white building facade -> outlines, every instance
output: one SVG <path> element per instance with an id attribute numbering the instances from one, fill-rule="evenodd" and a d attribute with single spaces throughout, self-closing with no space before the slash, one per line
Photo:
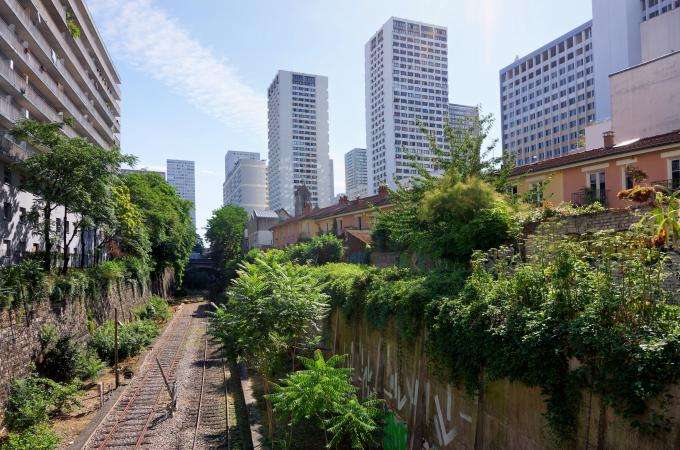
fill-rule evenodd
<path id="1" fill-rule="evenodd" d="M 245 158 L 237 158 L 237 155 L 231 154 L 237 152 L 229 152 L 227 155 L 227 164 L 226 168 L 230 169 L 226 176 L 223 186 L 223 205 L 235 205 L 240 206 L 250 213 L 255 209 L 266 210 L 268 206 L 267 195 L 267 165 L 265 161 L 259 159 L 259 153 L 248 153 Z"/>
<path id="2" fill-rule="evenodd" d="M 556 157 L 577 151 L 583 138 L 586 125 L 595 119 L 595 81 L 593 63 L 592 22 L 589 21 L 564 35 L 514 62 L 500 71 L 501 118 L 503 151 L 513 153 L 518 166 Z"/>
<path id="3" fill-rule="evenodd" d="M 448 61 L 447 28 L 393 17 L 388 20 L 365 44 L 365 90 L 368 185 L 369 194 L 376 194 L 381 183 L 395 189 L 397 182 L 407 183 L 417 172 L 412 166 L 411 158 L 429 170 L 433 170 L 434 154 L 430 151 L 427 138 L 421 131 L 422 126 L 432 133 L 440 146 L 444 145 L 443 131 L 445 118 L 448 113 Z"/>
<path id="4" fill-rule="evenodd" d="M 190 213 L 194 227 L 196 223 L 195 210 L 195 161 L 168 159 L 166 163 L 167 165 L 167 182 L 174 187 L 180 197 L 191 202 L 193 206 Z"/>
<path id="5" fill-rule="evenodd" d="M 28 252 L 44 250 L 44 241 L 27 219 L 27 213 L 35 206 L 36 197 L 20 189 L 21 174 L 11 168 L 11 163 L 19 162 L 37 151 L 25 143 L 14 141 L 8 132 L 18 120 L 31 119 L 41 122 L 63 122 L 65 117 L 73 118 L 72 123 L 63 125 L 63 133 L 70 137 L 80 136 L 104 148 L 119 146 L 121 83 L 119 76 L 89 13 L 82 0 L 36 0 L 29 2 L 18 2 L 14 0 L 0 0 L 0 131 L 0 175 L 2 180 L 0 226 L 0 264 L 17 263 Z M 52 213 L 52 231 L 72 230 L 78 218 L 70 213 L 64 221 L 62 207 Z M 71 243 L 71 265 L 78 265 L 82 260 L 77 255 L 84 256 L 83 261 L 87 264 L 92 255 L 92 248 L 82 246 L 77 235 Z M 81 30 L 80 38 L 73 37 L 69 31 L 69 19 Z M 61 251 L 64 243 L 57 239 L 53 251 Z"/>
<path id="6" fill-rule="evenodd" d="M 345 164 L 345 181 L 347 198 L 353 200 L 359 197 L 364 197 L 368 196 L 368 177 L 367 154 L 367 150 L 362 148 L 354 148 L 345 154 L 344 158 Z"/>
<path id="7" fill-rule="evenodd" d="M 469 132 L 478 126 L 479 116 L 479 108 L 476 106 L 464 105 L 460 104 L 450 103 L 448 106 L 448 116 L 450 124 L 455 131 L 462 132 Z"/>
<path id="8" fill-rule="evenodd" d="M 312 203 L 320 207 L 329 206 L 331 198 L 328 117 L 328 78 L 324 76 L 279 70 L 268 90 L 268 197 L 270 209 L 275 210 L 284 209 L 289 212 L 294 211 L 294 193 L 296 186 L 305 185 L 310 190 Z"/>
<path id="9" fill-rule="evenodd" d="M 585 127 L 597 125 L 597 130 L 606 130 L 611 127 L 612 105 L 610 82 L 611 75 L 680 49 L 675 45 L 680 35 L 680 17 L 677 13 L 680 6 L 680 0 L 592 0 L 593 19 L 500 70 L 501 117 L 503 150 L 514 154 L 517 165 L 527 164 L 585 149 Z"/>

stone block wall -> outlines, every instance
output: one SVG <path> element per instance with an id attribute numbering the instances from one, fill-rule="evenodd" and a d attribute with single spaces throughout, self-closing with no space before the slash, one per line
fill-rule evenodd
<path id="1" fill-rule="evenodd" d="M 3 405 L 7 397 L 8 388 L 11 380 L 30 374 L 31 366 L 39 355 L 41 348 L 39 337 L 40 332 L 46 324 L 55 326 L 60 336 L 70 335 L 77 339 L 84 339 L 88 334 L 87 323 L 89 318 L 101 323 L 114 317 L 114 309 L 118 307 L 120 320 L 126 321 L 130 319 L 132 309 L 146 302 L 153 293 L 168 298 L 174 275 L 170 269 L 148 284 L 141 285 L 135 282 L 122 282 L 114 283 L 97 298 L 79 297 L 53 303 L 47 298 L 24 307 L 0 310 L 0 421 L 3 415 Z M 164 290 L 156 290 L 156 287 L 164 287 Z"/>

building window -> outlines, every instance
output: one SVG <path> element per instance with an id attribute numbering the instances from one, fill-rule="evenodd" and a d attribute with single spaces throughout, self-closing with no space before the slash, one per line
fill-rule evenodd
<path id="1" fill-rule="evenodd" d="M 674 190 L 680 188 L 680 159 L 676 159 L 671 161 L 671 185 Z"/>
<path id="2" fill-rule="evenodd" d="M 593 195 L 593 201 L 603 201 L 606 197 L 606 192 L 605 171 L 599 172 L 593 172 L 588 175 L 588 186 L 590 194 Z"/>
<path id="3" fill-rule="evenodd" d="M 20 223 L 25 223 L 27 220 L 27 213 L 26 208 L 22 207 L 20 207 L 20 215 L 19 219 Z"/>
<path id="4" fill-rule="evenodd" d="M 4 177 L 3 179 L 5 184 L 11 184 L 12 178 L 12 173 L 10 169 L 6 167 L 4 169 Z"/>
<path id="5" fill-rule="evenodd" d="M 357 227 L 360 231 L 362 228 L 362 218 L 363 217 L 359 216 L 357 218 Z"/>
<path id="6" fill-rule="evenodd" d="M 8 202 L 4 202 L 3 207 L 3 217 L 5 221 L 10 221 L 12 218 L 12 207 L 10 203 Z"/>

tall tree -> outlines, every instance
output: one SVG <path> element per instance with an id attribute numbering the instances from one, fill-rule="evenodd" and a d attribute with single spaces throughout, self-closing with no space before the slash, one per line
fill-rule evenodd
<path id="1" fill-rule="evenodd" d="M 243 249 L 242 244 L 248 216 L 244 209 L 235 205 L 226 205 L 214 211 L 212 217 L 208 220 L 206 232 L 206 238 L 210 245 L 211 256 L 215 261 L 222 272 L 223 277 L 227 277 L 229 272 L 235 271 L 235 264 L 243 254 Z"/>
<path id="2" fill-rule="evenodd" d="M 61 238 L 63 246 L 63 272 L 67 271 L 70 257 L 69 250 L 71 243 L 84 227 L 114 220 L 112 195 L 111 191 L 116 182 L 116 174 L 121 163 L 134 163 L 135 157 L 123 154 L 117 149 L 104 149 L 82 138 L 69 138 L 61 132 L 62 123 L 52 123 L 44 124 L 30 120 L 18 122 L 11 134 L 17 139 L 26 141 L 39 150 L 18 165 L 23 177 L 23 188 L 37 195 L 39 204 L 43 212 L 41 227 L 45 242 L 45 255 L 43 263 L 45 270 L 51 270 L 52 240 L 50 236 L 52 213 L 59 205 L 64 207 L 62 223 Z M 66 224 L 70 213 L 74 213 L 78 219 L 74 221 L 70 236 Z"/>
<path id="3" fill-rule="evenodd" d="M 135 173 L 122 176 L 121 179 L 128 191 L 132 202 L 138 207 L 142 214 L 144 224 L 148 232 L 151 248 L 151 255 L 157 265 L 156 270 L 168 266 L 173 267 L 178 281 L 181 281 L 190 254 L 195 242 L 195 229 L 190 214 L 192 203 L 180 198 L 173 187 L 157 174 L 151 173 Z"/>

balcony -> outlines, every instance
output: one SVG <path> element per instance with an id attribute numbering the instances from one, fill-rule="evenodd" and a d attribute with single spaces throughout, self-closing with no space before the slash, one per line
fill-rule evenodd
<path id="1" fill-rule="evenodd" d="M 87 98 L 81 87 L 82 83 L 88 85 L 94 94 L 99 94 L 82 67 L 75 65 L 80 62 L 75 57 L 61 35 L 57 32 L 56 36 L 57 40 L 78 71 L 83 83 L 76 82 L 69 71 L 60 60 L 54 58 L 53 49 L 39 30 L 33 23 L 27 13 L 16 0 L 9 0 L 4 4 L 8 5 L 43 53 L 45 58 L 53 64 L 57 71 L 64 79 L 66 84 L 75 94 L 88 112 L 99 122 L 99 126 L 103 131 L 100 135 L 108 135 L 108 139 L 113 139 L 113 131 L 96 108 Z M 42 72 L 37 62 L 25 57 L 23 53 L 18 51 L 24 47 L 11 30 L 3 30 L 3 35 L 13 48 L 27 65 L 43 80 L 48 75 Z M 78 108 L 76 114 L 70 114 L 80 121 L 84 121 Z M 112 124 L 114 124 L 112 111 L 107 111 Z M 94 139 L 101 145 L 100 136 L 93 135 Z M 41 18 L 43 22 L 50 20 L 41 14 Z M 100 96 L 103 105 L 107 105 Z M 3 28 L 9 28 L 5 23 Z M 83 128 L 89 128 L 85 124 Z M 91 133 L 91 129 L 86 130 Z"/>
<path id="2" fill-rule="evenodd" d="M 594 190 L 587 188 L 581 190 L 572 194 L 572 203 L 577 206 L 586 206 L 598 202 L 604 206 L 608 205 L 607 199 L 609 194 L 609 190 Z"/>

